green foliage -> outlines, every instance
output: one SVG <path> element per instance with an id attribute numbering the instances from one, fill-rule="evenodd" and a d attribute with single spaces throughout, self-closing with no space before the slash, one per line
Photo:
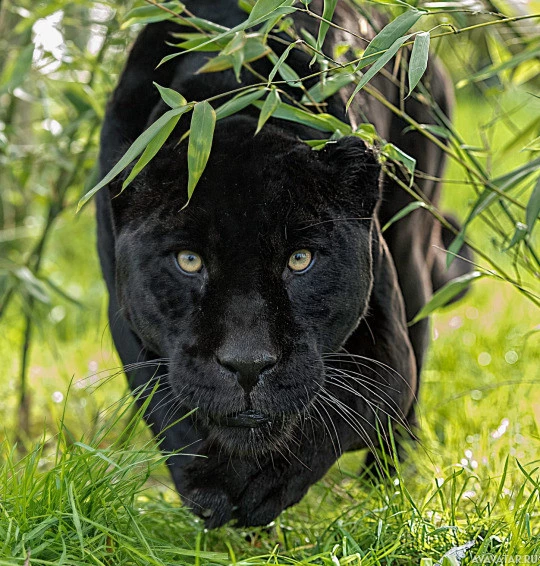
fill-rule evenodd
<path id="1" fill-rule="evenodd" d="M 194 106 L 190 130 L 188 150 L 188 199 L 190 199 L 197 184 L 206 166 L 210 154 L 212 143 L 216 119 L 216 114 L 209 102 L 203 101 Z"/>
<path id="2" fill-rule="evenodd" d="M 409 63 L 409 69 L 408 73 L 409 81 L 409 92 L 412 92 L 419 82 L 426 71 L 428 62 L 430 39 L 430 34 L 427 32 L 422 32 L 416 35 L 413 46 Z"/>

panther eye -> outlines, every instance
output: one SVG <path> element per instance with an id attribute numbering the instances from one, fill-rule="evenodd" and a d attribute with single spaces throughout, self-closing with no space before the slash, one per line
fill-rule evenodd
<path id="1" fill-rule="evenodd" d="M 177 262 L 181 270 L 188 274 L 193 274 L 198 272 L 202 269 L 203 263 L 202 259 L 197 253 L 187 250 L 183 250 L 176 256 Z"/>
<path id="2" fill-rule="evenodd" d="M 305 249 L 301 249 L 296 251 L 289 257 L 288 266 L 291 271 L 298 273 L 302 272 L 308 269 L 312 263 L 312 254 L 309 250 Z"/>

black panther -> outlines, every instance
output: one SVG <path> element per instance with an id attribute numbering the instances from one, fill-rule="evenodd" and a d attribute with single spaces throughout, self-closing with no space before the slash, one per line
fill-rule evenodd
<path id="1" fill-rule="evenodd" d="M 316 152 L 303 142 L 322 134 L 294 123 L 272 118 L 255 137 L 258 109 L 250 107 L 217 123 L 209 163 L 187 207 L 187 142 L 177 142 L 189 126 L 189 118 L 183 116 L 169 141 L 126 191 L 120 191 L 121 179 L 112 182 L 97 195 L 98 243 L 102 269 L 110 295 L 109 314 L 112 334 L 133 391 L 154 389 L 145 417 L 167 454 L 185 447 L 203 458 L 172 454 L 167 463 L 183 501 L 212 528 L 234 520 L 237 526 L 265 525 L 300 499 L 345 451 L 381 447 L 390 427 L 414 428 L 414 408 L 428 336 L 427 320 L 408 328 L 407 323 L 440 285 L 465 269 L 460 261 L 444 272 L 441 228 L 425 210 L 417 210 L 381 234 L 380 227 L 411 199 L 392 181 L 381 178 L 377 152 L 357 137 L 345 137 Z M 152 82 L 174 89 L 197 102 L 239 87 L 232 70 L 197 75 L 209 53 L 188 53 L 157 67 L 163 57 L 175 51 L 167 42 L 180 25 L 169 21 L 149 25 L 139 34 L 108 106 L 101 136 L 100 167 L 102 178 L 138 135 L 168 109 Z M 360 92 L 346 115 L 344 105 L 351 91 L 346 89 L 327 100 L 326 111 L 345 121 L 374 123 L 379 134 L 416 158 L 418 167 L 429 179 L 442 176 L 445 154 L 378 102 Z M 186 2 L 195 15 L 231 27 L 246 19 L 235 0 Z M 432 63 L 425 81 L 440 109 L 449 115 L 451 103 L 446 75 Z M 411 97 L 405 103 L 406 112 L 422 124 L 433 123 L 429 102 Z M 391 77 L 377 76 L 372 83 L 388 101 L 400 106 L 400 90 Z M 361 17 L 340 1 L 334 20 L 343 27 L 357 31 Z M 286 60 L 302 77 L 313 73 L 307 53 L 294 49 Z M 421 179 L 419 190 L 436 205 L 441 187 L 434 181 Z M 326 49 L 352 38 L 332 29 L 328 34 Z M 318 21 L 298 14 L 296 24 L 317 34 Z M 255 72 L 266 77 L 273 66 L 266 58 L 251 63 Z M 244 85 L 261 80 L 243 68 L 241 78 Z M 299 98 L 299 89 L 283 87 L 289 96 Z M 313 1 L 309 8 L 320 13 L 322 3 Z M 275 49 L 279 54 L 284 47 L 276 41 Z"/>

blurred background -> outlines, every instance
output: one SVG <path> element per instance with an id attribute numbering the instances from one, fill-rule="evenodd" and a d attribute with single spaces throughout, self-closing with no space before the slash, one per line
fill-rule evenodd
<path id="1" fill-rule="evenodd" d="M 64 421 L 75 436 L 91 433 L 98 425 L 101 413 L 127 392 L 107 327 L 105 289 L 98 266 L 92 203 L 76 215 L 77 200 L 94 184 L 98 137 L 107 97 L 113 89 L 137 26 L 121 27 L 134 2 L 4 0 L 0 5 L 0 427 L 0 438 L 10 446 L 17 442 L 21 452 L 38 440 L 53 438 L 69 392 Z M 425 5 L 436 12 L 432 24 L 432 49 L 444 60 L 456 86 L 455 127 L 463 156 L 477 161 L 491 180 L 510 175 L 510 202 L 496 201 L 471 223 L 466 236 L 515 282 L 489 276 L 477 282 L 464 300 L 434 315 L 432 325 L 433 340 L 422 386 L 420 412 L 426 442 L 440 467 L 460 464 L 486 476 L 500 467 L 508 454 L 528 463 L 540 457 L 540 309 L 530 293 L 540 295 L 538 254 L 539 226 L 529 225 L 536 177 L 534 168 L 517 179 L 514 171 L 538 158 L 540 121 L 538 20 L 527 20 L 486 27 L 478 24 L 493 20 L 499 12 L 517 16 L 538 11 L 538 3 L 497 4 L 484 0 L 474 3 L 433 2 Z M 447 169 L 443 208 L 464 221 L 479 195 L 458 162 Z M 450 32 L 454 28 L 478 26 L 470 32 L 434 38 L 438 32 Z M 479 266 L 491 270 L 493 266 L 478 257 Z M 515 287 L 528 288 L 528 296 Z"/>

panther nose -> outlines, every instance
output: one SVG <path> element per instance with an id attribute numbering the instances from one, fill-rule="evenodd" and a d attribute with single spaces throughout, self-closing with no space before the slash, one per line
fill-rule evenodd
<path id="1" fill-rule="evenodd" d="M 270 352 L 265 351 L 256 353 L 232 351 L 217 351 L 217 361 L 224 367 L 235 374 L 239 383 L 246 393 L 249 393 L 258 382 L 262 372 L 269 369 L 275 365 L 277 361 L 277 356 Z"/>

